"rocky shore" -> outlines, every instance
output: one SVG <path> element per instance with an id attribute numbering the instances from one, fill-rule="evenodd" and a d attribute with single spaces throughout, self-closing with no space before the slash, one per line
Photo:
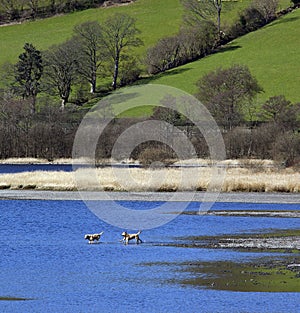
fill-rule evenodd
<path id="1" fill-rule="evenodd" d="M 288 237 L 268 238 L 255 238 L 251 237 L 245 238 L 222 238 L 219 242 L 210 244 L 207 246 L 214 248 L 220 248 L 251 249 L 263 249 L 263 250 L 267 249 L 296 250 L 300 250 L 300 236 L 292 236 Z"/>

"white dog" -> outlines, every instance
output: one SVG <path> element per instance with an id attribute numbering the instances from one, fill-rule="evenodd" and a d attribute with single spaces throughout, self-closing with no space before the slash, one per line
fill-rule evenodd
<path id="1" fill-rule="evenodd" d="M 132 234 L 128 234 L 125 230 L 122 234 L 123 238 L 124 239 L 120 240 L 125 242 L 125 244 L 128 244 L 130 240 L 135 239 L 137 244 L 142 243 L 142 241 L 139 236 L 141 232 L 141 231 L 136 232 L 138 233 Z"/>
<path id="2" fill-rule="evenodd" d="M 90 245 L 91 244 L 95 242 L 93 241 L 99 241 L 101 236 L 104 232 L 102 230 L 102 232 L 94 234 L 86 234 L 84 238 L 89 240 Z"/>

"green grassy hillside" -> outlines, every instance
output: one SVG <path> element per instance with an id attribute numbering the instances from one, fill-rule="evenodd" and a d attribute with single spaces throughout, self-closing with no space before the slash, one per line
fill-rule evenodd
<path id="1" fill-rule="evenodd" d="M 299 75 L 300 67 L 299 61 L 300 49 L 299 35 L 300 23 L 300 8 L 257 31 L 246 35 L 230 43 L 221 52 L 216 53 L 198 61 L 176 68 L 151 79 L 152 83 L 168 85 L 182 89 L 190 93 L 196 93 L 196 87 L 195 83 L 205 74 L 219 67 L 225 68 L 235 64 L 246 64 L 263 88 L 264 92 L 258 98 L 262 101 L 271 96 L 283 94 L 288 99 L 293 102 L 300 102 L 300 93 L 299 89 L 300 73 Z"/>
<path id="2" fill-rule="evenodd" d="M 0 27 L 0 64 L 6 61 L 16 62 L 18 56 L 21 52 L 25 42 L 29 42 L 36 46 L 40 50 L 46 49 L 51 45 L 60 43 L 69 38 L 72 34 L 73 27 L 78 24 L 88 21 L 96 20 L 100 22 L 104 20 L 110 15 L 116 12 L 121 12 L 129 14 L 137 19 L 137 26 L 142 32 L 141 37 L 145 43 L 145 47 L 141 49 L 141 53 L 145 50 L 147 46 L 153 45 L 159 38 L 176 33 L 181 22 L 182 10 L 179 0 L 137 0 L 135 3 L 125 6 L 91 9 L 79 12 L 49 18 L 15 25 Z"/>
<path id="3" fill-rule="evenodd" d="M 152 83 L 165 84 L 180 88 L 192 94 L 196 91 L 195 83 L 204 74 L 218 67 L 227 67 L 236 63 L 241 63 L 249 66 L 253 75 L 256 77 L 266 92 L 260 96 L 261 101 L 273 95 L 283 94 L 292 101 L 300 101 L 297 79 L 299 77 L 297 57 L 300 53 L 299 37 L 300 19 L 300 9 L 286 16 L 262 29 L 234 41 L 224 49 L 222 53 L 217 53 L 206 58 L 175 69 L 151 79 Z M 0 65 L 7 61 L 16 62 L 18 56 L 23 50 L 24 42 L 33 43 L 38 49 L 43 50 L 54 44 L 62 42 L 71 36 L 74 25 L 90 20 L 102 21 L 108 16 L 118 11 L 130 14 L 137 18 L 137 26 L 142 32 L 141 37 L 145 43 L 144 47 L 139 48 L 138 53 L 143 56 L 147 48 L 163 37 L 174 34 L 178 31 L 182 17 L 182 7 L 179 0 L 137 0 L 133 4 L 124 6 L 94 9 L 74 13 L 21 24 L 0 27 Z M 223 13 L 223 21 L 228 24 L 235 19 L 239 11 L 248 6 L 251 0 L 225 1 Z M 288 6 L 290 0 L 280 0 L 281 8 Z"/>
<path id="4" fill-rule="evenodd" d="M 42 50 L 46 49 L 51 45 L 60 43 L 64 41 L 72 35 L 73 26 L 88 21 L 95 20 L 102 21 L 115 12 L 122 12 L 127 13 L 133 16 L 137 19 L 137 26 L 142 32 L 141 37 L 146 45 L 138 50 L 141 56 L 148 47 L 154 44 L 161 38 L 170 35 L 175 34 L 178 30 L 181 23 L 183 10 L 179 0 L 137 0 L 132 4 L 123 6 L 93 9 L 53 17 L 41 20 L 27 22 L 20 24 L 0 27 L 0 65 L 7 61 L 15 62 L 23 47 L 26 42 L 32 43 L 37 49 Z M 225 24 L 232 23 L 236 18 L 239 11 L 248 6 L 251 0 L 225 1 L 222 15 L 222 19 Z M 290 0 L 280 0 L 281 7 L 287 7 Z"/>

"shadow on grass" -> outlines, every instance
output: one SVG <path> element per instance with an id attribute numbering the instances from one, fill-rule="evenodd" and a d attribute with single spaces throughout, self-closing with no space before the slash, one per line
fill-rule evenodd
<path id="1" fill-rule="evenodd" d="M 287 19 L 287 17 L 279 19 L 265 26 L 266 27 L 270 27 L 275 26 L 279 24 L 283 24 L 287 23 L 294 22 L 300 19 L 300 17 L 296 16 L 294 17 L 288 17 Z"/>
<path id="2" fill-rule="evenodd" d="M 179 75 L 192 69 L 193 68 L 174 68 L 167 71 L 147 77 L 139 79 L 135 84 L 136 85 L 150 84 L 150 83 L 154 82 L 158 79 L 165 77 Z"/>
<path id="3" fill-rule="evenodd" d="M 239 45 L 225 45 L 227 46 L 223 46 L 215 50 L 216 51 L 212 53 L 214 54 L 219 53 L 231 52 L 239 49 L 243 47 Z"/>

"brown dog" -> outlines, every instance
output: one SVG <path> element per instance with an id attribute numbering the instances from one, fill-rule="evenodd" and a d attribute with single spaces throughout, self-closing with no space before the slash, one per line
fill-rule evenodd
<path id="1" fill-rule="evenodd" d="M 84 238 L 89 240 L 89 244 L 94 243 L 94 241 L 99 241 L 99 240 L 101 236 L 104 232 L 102 231 L 103 232 L 96 234 L 98 233 L 94 234 L 86 234 Z"/>
<path id="2" fill-rule="evenodd" d="M 123 240 L 125 244 L 128 244 L 130 240 L 135 239 L 137 244 L 142 243 L 142 241 L 139 236 L 141 232 L 141 231 L 136 232 L 138 233 L 132 234 L 128 234 L 125 230 L 122 234 L 123 237 L 122 242 Z"/>

